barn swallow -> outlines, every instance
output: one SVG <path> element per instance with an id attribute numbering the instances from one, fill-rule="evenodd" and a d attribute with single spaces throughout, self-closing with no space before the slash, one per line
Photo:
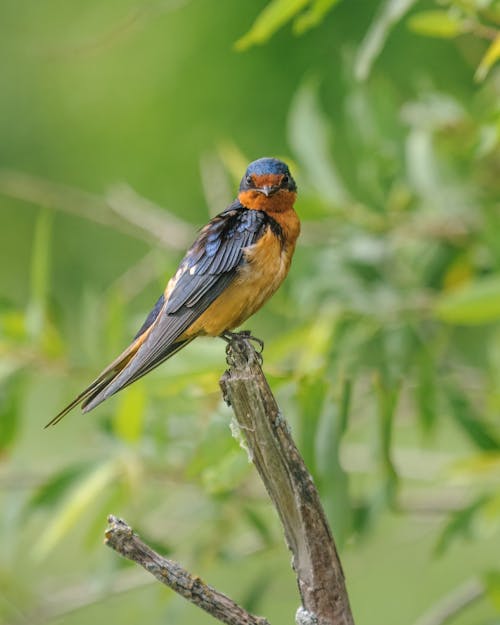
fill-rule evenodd
<path id="1" fill-rule="evenodd" d="M 71 409 L 80 404 L 83 412 L 88 412 L 112 395 L 137 380 L 172 356 L 198 336 L 221 336 L 227 340 L 231 331 L 256 312 L 279 287 L 288 273 L 300 228 L 300 221 L 293 207 L 297 193 L 297 187 L 286 164 L 274 158 L 262 158 L 251 163 L 241 181 L 237 199 L 203 228 L 130 345 L 83 391 L 45 426 L 57 424 Z"/>

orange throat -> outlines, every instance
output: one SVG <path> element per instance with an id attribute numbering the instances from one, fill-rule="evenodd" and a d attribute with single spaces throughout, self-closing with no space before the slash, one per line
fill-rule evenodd
<path id="1" fill-rule="evenodd" d="M 296 198 L 296 193 L 285 189 L 281 189 L 277 192 L 269 197 L 258 191 L 252 189 L 239 192 L 238 198 L 242 205 L 249 209 L 263 211 L 271 214 L 284 212 L 292 209 Z"/>

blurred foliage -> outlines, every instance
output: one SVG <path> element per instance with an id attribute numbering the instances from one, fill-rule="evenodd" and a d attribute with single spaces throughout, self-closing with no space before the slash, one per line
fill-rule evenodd
<path id="1" fill-rule="evenodd" d="M 229 434 L 230 412 L 221 401 L 217 382 L 224 369 L 224 344 L 207 339 L 195 342 L 168 363 L 89 415 L 72 414 L 57 428 L 43 431 L 42 426 L 127 344 L 153 304 L 195 229 L 230 201 L 248 160 L 271 154 L 287 159 L 298 181 L 303 233 L 287 283 L 248 326 L 265 341 L 265 370 L 317 484 L 340 546 L 357 624 L 411 622 L 469 578 L 482 580 L 482 598 L 453 617 L 455 625 L 494 623 L 499 619 L 500 441 L 500 2 L 493 0 L 385 1 L 279 0 L 177 0 L 21 3 L 5 0 L 0 5 L 0 250 L 0 621 L 13 624 L 113 622 L 209 623 L 213 621 L 101 548 L 107 513 L 123 515 L 146 539 L 275 624 L 290 622 L 299 601 L 278 522 L 238 440 Z"/>

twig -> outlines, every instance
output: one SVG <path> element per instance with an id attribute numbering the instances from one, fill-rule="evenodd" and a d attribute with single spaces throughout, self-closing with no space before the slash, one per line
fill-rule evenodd
<path id="1" fill-rule="evenodd" d="M 225 400 L 232 407 L 251 459 L 255 465 L 277 510 L 284 528 L 287 543 L 293 555 L 293 567 L 297 577 L 302 604 L 297 612 L 296 619 L 298 624 L 337 625 L 354 625 L 351 612 L 342 568 L 331 532 L 319 499 L 319 495 L 291 436 L 288 424 L 281 413 L 260 366 L 258 356 L 248 340 L 240 338 L 232 339 L 227 351 L 229 369 L 220 381 Z"/>
<path id="2" fill-rule="evenodd" d="M 484 595 L 485 591 L 483 584 L 477 579 L 470 579 L 459 586 L 443 597 L 423 615 L 416 621 L 414 625 L 443 625 L 472 603 L 479 599 Z"/>
<path id="3" fill-rule="evenodd" d="M 62 184 L 14 170 L 0 169 L 0 194 L 78 216 L 112 228 L 125 234 L 165 248 L 183 251 L 190 244 L 194 230 L 180 219 L 139 196 L 129 187 L 122 185 L 111 190 L 107 198 L 102 197 Z"/>
<path id="4" fill-rule="evenodd" d="M 269 625 L 268 620 L 250 614 L 225 595 L 206 584 L 199 578 L 193 576 L 177 563 L 161 556 L 144 543 L 123 520 L 111 515 L 108 519 L 109 526 L 106 532 L 106 544 L 126 558 L 134 561 L 150 573 L 159 581 L 227 625 Z"/>
<path id="5" fill-rule="evenodd" d="M 47 594 L 45 598 L 33 611 L 26 614 L 20 614 L 10 625 L 44 625 L 55 621 L 60 622 L 66 617 L 80 610 L 107 600 L 111 597 L 143 588 L 155 581 L 142 575 L 139 569 L 116 572 L 110 585 L 101 586 L 91 582 L 79 584 Z"/>
<path id="6" fill-rule="evenodd" d="M 169 213 L 153 202 L 141 196 L 131 187 L 124 183 L 112 185 L 106 195 L 106 203 L 118 216 L 128 223 L 143 231 L 154 235 L 163 247 L 183 250 L 192 242 L 193 228 L 177 217 Z"/>

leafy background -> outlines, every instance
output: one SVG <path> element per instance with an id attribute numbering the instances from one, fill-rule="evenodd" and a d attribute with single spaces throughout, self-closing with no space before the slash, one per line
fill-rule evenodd
<path id="1" fill-rule="evenodd" d="M 58 428 L 42 431 L 43 425 L 127 344 L 155 300 L 197 228 L 229 202 L 248 161 L 267 154 L 287 159 L 298 181 L 303 232 L 288 282 L 248 326 L 266 341 L 265 369 L 318 486 L 340 547 L 357 624 L 442 623 L 485 625 L 500 622 L 499 520 L 500 516 L 500 79 L 500 4 L 497 0 L 387 1 L 283 0 L 93 0 L 1 1 L 0 6 L 0 517 L 0 621 L 11 624 L 85 624 L 89 622 L 208 623 L 213 621 L 101 546 L 107 513 L 124 516 L 151 543 L 275 624 L 292 622 L 298 599 L 280 527 L 250 464 L 229 431 L 230 414 L 221 401 L 217 382 L 224 369 L 224 344 L 215 340 L 199 340 L 159 370 L 88 415 L 71 414 Z"/>

